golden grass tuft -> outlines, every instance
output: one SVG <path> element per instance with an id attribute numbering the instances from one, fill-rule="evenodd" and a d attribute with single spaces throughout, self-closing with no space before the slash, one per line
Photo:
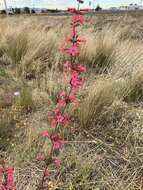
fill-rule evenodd
<path id="1" fill-rule="evenodd" d="M 80 60 L 92 68 L 95 68 L 95 71 L 98 73 L 108 72 L 109 68 L 114 64 L 115 50 L 117 45 L 120 44 L 120 36 L 122 31 L 118 28 L 112 28 L 108 26 L 106 26 L 100 31 L 97 30 L 94 34 L 88 32 L 85 34 L 87 42 L 82 48 L 81 54 L 80 56 Z M 112 38 L 113 36 L 114 34 L 114 38 Z"/>

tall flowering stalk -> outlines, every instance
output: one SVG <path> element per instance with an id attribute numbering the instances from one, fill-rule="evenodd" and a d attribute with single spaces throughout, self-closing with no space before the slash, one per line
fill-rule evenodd
<path id="1" fill-rule="evenodd" d="M 78 9 L 72 8 L 68 8 L 68 11 L 72 13 L 72 17 L 71 22 L 72 30 L 70 36 L 66 37 L 65 41 L 66 43 L 66 47 L 62 48 L 61 51 L 69 55 L 69 56 L 68 60 L 64 63 L 64 67 L 63 68 L 65 73 L 68 73 L 69 79 L 68 87 L 69 91 L 65 91 L 59 92 L 55 109 L 53 110 L 52 117 L 51 126 L 53 130 L 50 134 L 48 131 L 41 132 L 43 133 L 41 134 L 44 139 L 48 138 L 50 140 L 51 144 L 50 152 L 49 152 L 46 156 L 44 152 L 39 152 L 37 155 L 37 160 L 46 162 L 45 163 L 45 167 L 42 178 L 39 183 L 37 189 L 38 190 L 42 190 L 46 188 L 48 188 L 47 177 L 50 176 L 49 165 L 53 164 L 56 168 L 59 168 L 61 164 L 61 160 L 57 157 L 57 153 L 59 153 L 60 149 L 62 149 L 65 143 L 64 138 L 60 133 L 61 129 L 61 128 L 65 128 L 68 127 L 71 122 L 71 117 L 68 112 L 67 114 L 66 108 L 71 104 L 78 104 L 78 99 L 76 95 L 77 91 L 82 87 L 84 83 L 84 79 L 82 77 L 82 73 L 86 72 L 86 66 L 78 62 L 78 56 L 80 53 L 80 44 L 85 43 L 85 39 L 81 38 L 79 35 L 78 31 L 78 27 L 84 24 L 84 19 L 83 12 L 87 10 L 84 10 L 80 11 L 79 7 L 80 3 L 84 3 L 83 2 L 82 0 L 77 0 L 78 4 Z"/>

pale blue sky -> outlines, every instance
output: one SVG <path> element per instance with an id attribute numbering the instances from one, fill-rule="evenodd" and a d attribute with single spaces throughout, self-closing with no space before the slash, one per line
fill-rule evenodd
<path id="1" fill-rule="evenodd" d="M 38 7 L 49 8 L 53 8 L 66 9 L 66 8 L 71 6 L 72 7 L 77 5 L 76 0 L 6 0 L 9 8 L 9 6 L 14 6 L 19 7 L 19 6 L 23 7 L 25 6 L 29 6 L 34 7 L 32 6 Z M 114 6 L 127 5 L 131 3 L 135 3 L 140 4 L 141 2 L 141 0 L 95 0 L 95 6 L 98 4 L 99 4 L 104 8 L 108 8 Z M 85 0 L 85 3 L 81 6 L 84 7 L 89 7 L 89 1 L 91 1 L 93 7 L 93 2 L 94 0 Z M 0 0 L 0 7 L 3 7 L 3 0 Z"/>

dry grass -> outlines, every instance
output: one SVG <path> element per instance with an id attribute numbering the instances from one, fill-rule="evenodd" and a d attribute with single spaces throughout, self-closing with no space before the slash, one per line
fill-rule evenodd
<path id="1" fill-rule="evenodd" d="M 88 71 L 85 77 L 87 80 L 85 88 L 78 95 L 82 99 L 80 107 L 78 111 L 72 109 L 72 114 L 75 119 L 75 123 L 71 126 L 73 131 L 65 132 L 69 141 L 60 155 L 63 161 L 62 167 L 59 171 L 55 171 L 52 167 L 50 168 L 52 175 L 48 182 L 52 190 L 143 190 L 143 109 L 142 104 L 143 98 L 143 57 L 142 14 L 134 14 L 132 13 L 128 15 L 120 14 L 101 14 L 91 17 L 85 17 L 88 21 L 80 31 L 80 35 L 86 36 L 87 42 L 82 48 L 79 60 L 88 66 Z M 0 115 L 0 148 L 4 157 L 8 155 L 16 169 L 16 181 L 18 190 L 34 190 L 43 166 L 36 163 L 35 159 L 35 155 L 41 145 L 40 141 L 39 133 L 44 129 L 50 128 L 50 123 L 48 119 L 48 115 L 54 106 L 57 92 L 66 87 L 67 78 L 63 74 L 62 67 L 65 57 L 59 53 L 58 49 L 62 46 L 64 37 L 70 30 L 68 17 L 40 17 L 18 17 L 0 18 Z M 20 92 L 20 96 L 16 97 L 13 95 L 16 91 Z M 42 150 L 49 146 L 48 140 Z"/>

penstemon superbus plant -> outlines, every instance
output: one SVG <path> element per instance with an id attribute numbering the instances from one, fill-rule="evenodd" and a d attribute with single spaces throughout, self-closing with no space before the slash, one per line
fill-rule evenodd
<path id="1" fill-rule="evenodd" d="M 70 114 L 66 111 L 69 105 L 69 104 L 73 104 L 77 105 L 79 101 L 76 95 L 77 91 L 82 87 L 84 83 L 84 79 L 82 77 L 82 73 L 86 72 L 86 66 L 78 62 L 78 57 L 80 53 L 80 47 L 81 43 L 85 43 L 85 39 L 79 37 L 78 28 L 80 26 L 84 24 L 84 18 L 83 13 L 88 10 L 86 9 L 81 9 L 80 11 L 80 4 L 85 2 L 81 0 L 77 0 L 78 4 L 78 9 L 72 8 L 68 8 L 68 11 L 73 14 L 72 15 L 71 24 L 72 28 L 71 35 L 67 37 L 66 37 L 65 41 L 67 45 L 65 48 L 61 48 L 61 51 L 64 52 L 69 55 L 69 58 L 65 63 L 63 68 L 65 72 L 69 74 L 69 82 L 67 85 L 67 89 L 70 89 L 65 91 L 59 92 L 55 109 L 53 111 L 52 117 L 51 126 L 53 130 L 49 134 L 49 131 L 45 131 L 41 134 L 44 139 L 49 138 L 51 145 L 50 150 L 46 156 L 44 152 L 39 152 L 37 155 L 37 160 L 42 161 L 44 161 L 45 165 L 45 169 L 44 169 L 42 178 L 39 183 L 37 187 L 37 190 L 42 190 L 46 188 L 48 188 L 48 184 L 47 177 L 50 176 L 49 166 L 52 164 L 57 168 L 59 168 L 61 164 L 61 161 L 57 156 L 59 152 L 63 147 L 65 143 L 63 135 L 61 135 L 61 128 L 65 128 L 70 124 L 71 120 Z"/>

